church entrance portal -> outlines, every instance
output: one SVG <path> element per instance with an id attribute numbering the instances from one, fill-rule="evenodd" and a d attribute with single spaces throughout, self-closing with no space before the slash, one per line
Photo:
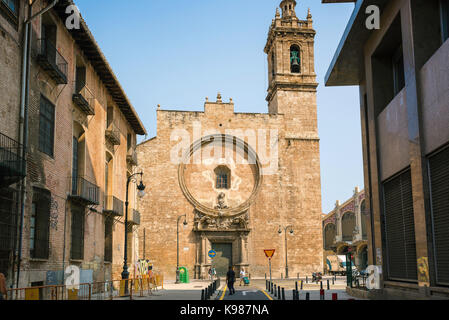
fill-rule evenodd
<path id="1" fill-rule="evenodd" d="M 212 249 L 216 251 L 216 256 L 212 260 L 212 265 L 216 270 L 217 276 L 221 277 L 225 277 L 229 267 L 232 265 L 232 243 L 212 243 Z"/>

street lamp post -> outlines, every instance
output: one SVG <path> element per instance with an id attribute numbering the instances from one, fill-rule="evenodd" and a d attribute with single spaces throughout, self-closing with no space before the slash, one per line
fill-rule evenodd
<path id="1" fill-rule="evenodd" d="M 288 279 L 289 278 L 288 273 L 288 258 L 287 239 L 287 231 L 289 227 L 290 229 L 290 234 L 293 235 L 293 227 L 290 225 L 287 226 L 283 228 L 280 224 L 278 232 L 280 236 L 282 233 L 282 228 L 284 229 L 285 241 L 285 262 L 286 268 L 285 266 L 286 279 Z"/>
<path id="2" fill-rule="evenodd" d="M 182 217 L 184 217 L 184 221 L 183 224 L 185 228 L 187 226 L 186 215 L 185 213 L 184 215 L 182 215 L 178 216 L 177 221 L 177 258 L 176 277 L 176 282 L 174 283 L 178 284 L 180 283 L 179 264 L 179 223 Z"/>
<path id="3" fill-rule="evenodd" d="M 129 203 L 128 201 L 129 185 L 131 181 L 137 184 L 136 175 L 140 175 L 140 184 L 136 187 L 139 191 L 138 193 L 139 197 L 143 197 L 145 194 L 144 189 L 145 191 L 145 186 L 142 181 L 143 171 L 139 173 L 135 173 L 127 178 L 126 190 L 125 213 L 125 234 L 124 257 L 124 261 L 123 270 L 121 276 L 122 276 L 122 280 L 126 280 L 125 283 L 125 295 L 128 294 L 128 283 L 129 275 L 127 263 L 127 257 L 128 241 L 127 237 L 128 225 L 128 207 Z"/>

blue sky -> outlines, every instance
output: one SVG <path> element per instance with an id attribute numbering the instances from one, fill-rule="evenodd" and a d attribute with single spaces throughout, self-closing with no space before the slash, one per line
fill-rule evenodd
<path id="1" fill-rule="evenodd" d="M 148 139 L 156 134 L 156 106 L 160 103 L 163 109 L 202 111 L 206 95 L 213 101 L 219 90 L 225 101 L 234 98 L 236 112 L 267 112 L 266 92 L 267 86 L 267 60 L 263 51 L 266 41 L 268 30 L 280 0 L 133 0 L 129 1 L 113 0 L 75 0 L 89 27 L 148 131 Z M 297 17 L 304 20 L 310 7 L 317 33 L 315 45 L 315 58 L 318 86 L 318 120 L 321 143 L 321 172 L 323 213 L 332 210 L 337 199 L 343 201 L 352 195 L 355 186 L 363 187 L 363 169 L 358 87 L 324 87 L 324 77 L 353 9 L 355 4 L 321 4 L 321 0 L 298 0 Z"/>

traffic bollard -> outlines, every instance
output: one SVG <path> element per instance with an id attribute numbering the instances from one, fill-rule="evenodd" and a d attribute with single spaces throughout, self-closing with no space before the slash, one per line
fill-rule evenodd
<path id="1" fill-rule="evenodd" d="M 335 300 L 333 301 L 338 300 L 338 296 L 337 293 L 333 293 L 332 296 L 332 300 Z"/>
<path id="2" fill-rule="evenodd" d="M 322 288 L 320 291 L 320 300 L 325 300 L 325 292 Z"/>
<path id="3" fill-rule="evenodd" d="M 303 280 L 301 280 L 301 285 L 300 289 L 303 290 Z"/>
<path id="4" fill-rule="evenodd" d="M 297 292 L 298 288 L 298 283 L 296 280 L 295 285 L 295 289 Z"/>
<path id="5" fill-rule="evenodd" d="M 306 300 L 310 300 L 310 294 L 308 291 L 306 294 Z"/>
<path id="6" fill-rule="evenodd" d="M 271 281 L 271 290 L 270 291 L 272 295 L 273 293 L 273 289 L 274 285 Z"/>
<path id="7" fill-rule="evenodd" d="M 324 282 L 320 281 L 320 290 L 323 290 L 323 283 Z"/>
<path id="8" fill-rule="evenodd" d="M 282 299 L 281 298 L 281 288 L 282 287 L 278 286 L 278 300 Z"/>
<path id="9" fill-rule="evenodd" d="M 328 278 L 327 281 L 327 290 L 330 290 L 330 282 Z"/>
<path id="10" fill-rule="evenodd" d="M 277 297 L 277 293 L 276 284 L 274 284 L 274 296 Z"/>
<path id="11" fill-rule="evenodd" d="M 334 285 L 335 284 L 334 277 L 332 277 L 332 285 Z"/>
<path id="12" fill-rule="evenodd" d="M 293 296 L 292 300 L 296 300 L 296 292 L 294 288 L 292 291 L 292 298 Z"/>
<path id="13" fill-rule="evenodd" d="M 282 300 L 285 300 L 285 291 L 283 287 L 282 290 Z"/>
<path id="14" fill-rule="evenodd" d="M 201 294 L 201 300 L 206 300 L 205 297 L 205 291 L 206 290 L 202 289 Z"/>

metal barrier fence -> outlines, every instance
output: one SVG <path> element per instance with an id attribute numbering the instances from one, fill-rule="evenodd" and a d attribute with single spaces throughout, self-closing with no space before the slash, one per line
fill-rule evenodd
<path id="1" fill-rule="evenodd" d="M 158 290 L 158 286 L 163 289 L 163 280 L 164 278 L 162 274 L 157 274 L 152 277 L 135 278 L 124 280 L 115 280 L 100 282 L 86 283 L 73 286 L 59 285 L 44 286 L 23 288 L 11 289 L 7 290 L 5 300 L 96 300 L 131 299 L 141 297 L 151 296 L 154 290 Z"/>

